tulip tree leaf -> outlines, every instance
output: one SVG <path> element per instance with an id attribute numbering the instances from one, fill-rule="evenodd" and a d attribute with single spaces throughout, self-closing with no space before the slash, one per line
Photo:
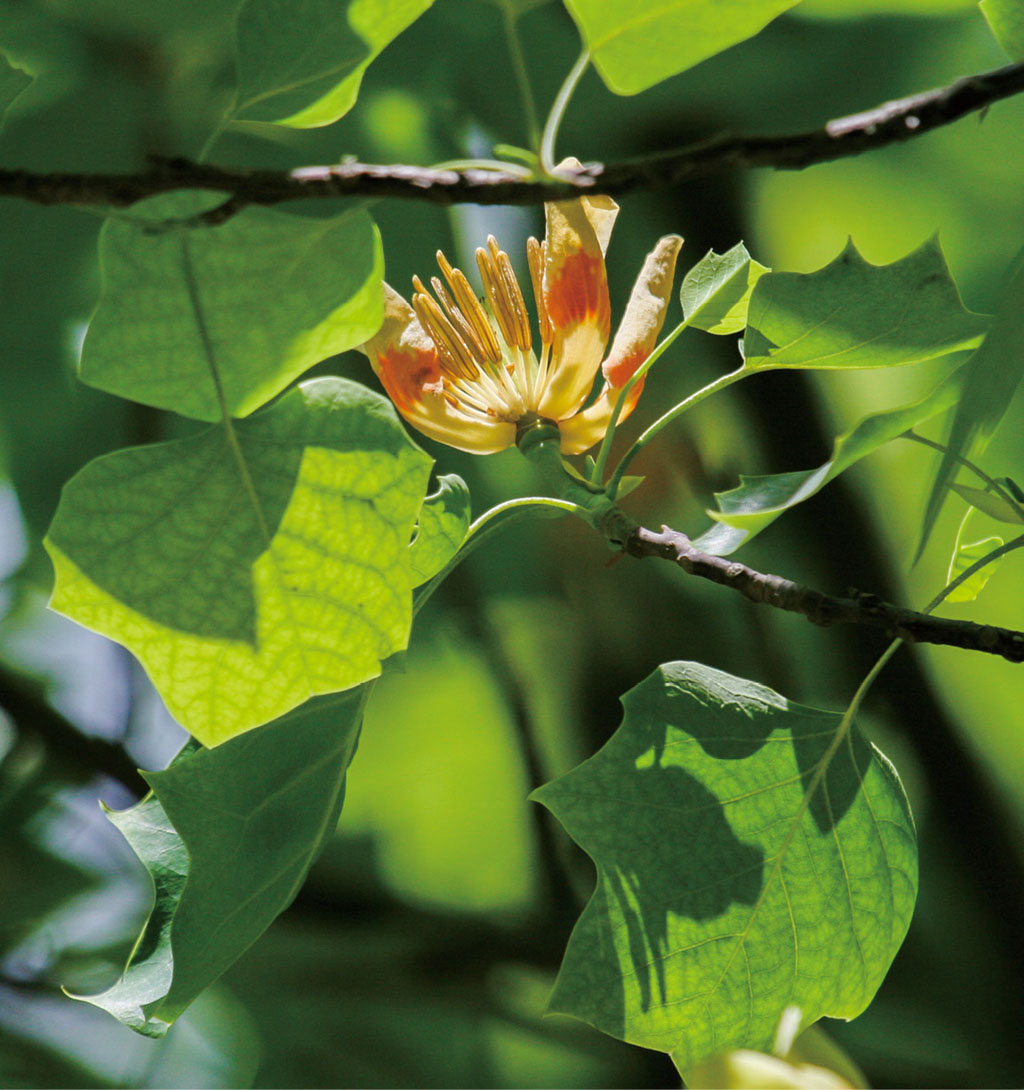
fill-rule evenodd
<path id="1" fill-rule="evenodd" d="M 733 553 L 787 510 L 811 497 L 842 472 L 886 443 L 918 424 L 952 407 L 957 402 L 965 370 L 961 368 L 940 382 L 926 397 L 915 403 L 868 416 L 835 441 L 831 459 L 815 469 L 761 476 L 741 476 L 738 488 L 714 495 L 719 509 L 707 512 L 718 523 L 694 541 L 694 545 L 703 551 L 722 556 Z"/>
<path id="2" fill-rule="evenodd" d="M 331 355 L 357 346 L 375 333 L 383 320 L 383 253 L 377 229 L 365 211 L 355 210 L 327 219 L 314 219 L 262 208 L 248 208 L 218 227 L 161 229 L 160 221 L 183 219 L 218 205 L 223 194 L 173 193 L 134 205 L 132 214 L 156 221 L 153 225 L 120 219 L 109 220 L 101 233 L 100 258 L 105 288 L 84 342 L 80 374 L 86 383 L 117 395 L 208 422 L 220 420 L 224 412 L 243 417 L 267 402 L 310 367 Z"/>
<path id="3" fill-rule="evenodd" d="M 278 123 L 301 129 L 331 124 L 347 113 L 355 103 L 365 69 L 387 45 L 432 5 L 430 0 L 245 0 L 239 11 L 236 28 L 238 87 L 230 120 Z"/>
<path id="4" fill-rule="evenodd" d="M 712 250 L 685 275 L 680 294 L 684 316 L 690 326 L 715 334 L 726 335 L 741 332 L 746 325 L 749 300 L 755 285 L 762 275 L 770 271 L 767 267 L 752 259 L 742 242 L 720 256 Z"/>
<path id="5" fill-rule="evenodd" d="M 439 572 L 455 555 L 465 539 L 471 521 L 470 496 L 468 487 L 458 475 L 452 474 L 439 477 L 439 491 L 427 497 L 420 511 L 416 535 L 410 546 L 410 562 L 415 586 L 426 582 Z"/>
<path id="6" fill-rule="evenodd" d="M 752 369 L 785 368 L 870 368 L 896 366 L 942 356 L 955 351 L 976 347 L 985 333 L 989 318 L 965 310 L 936 239 L 932 239 L 905 257 L 888 265 L 874 266 L 864 260 L 851 242 L 833 262 L 812 274 L 768 273 L 757 282 L 749 306 L 743 350 L 747 366 Z"/>
<path id="7" fill-rule="evenodd" d="M 4 53 L 0 51 L 0 132 L 3 127 L 7 110 L 13 102 L 33 81 L 33 77 L 22 69 L 11 64 Z"/>
<path id="8" fill-rule="evenodd" d="M 314 695 L 345 689 L 379 675 L 382 660 L 407 646 L 410 628 L 412 573 L 408 545 L 426 489 L 431 460 L 412 443 L 387 400 L 357 384 L 333 377 L 305 382 L 260 413 L 227 429 L 218 426 L 189 439 L 115 452 L 91 462 L 67 484 L 46 542 L 57 572 L 52 607 L 123 644 L 139 658 L 173 715 L 205 745 L 212 746 L 279 716 Z"/>
<path id="9" fill-rule="evenodd" d="M 621 95 L 634 95 L 761 31 L 769 22 L 796 4 L 799 0 L 564 0 L 593 56 L 595 67 L 610 90 Z"/>
<path id="10" fill-rule="evenodd" d="M 870 1003 L 906 933 L 917 892 L 916 837 L 906 798 L 891 763 L 836 714 L 801 706 L 762 686 L 692 662 L 665 663 L 624 697 L 624 724 L 595 756 L 532 795 L 550 809 L 597 866 L 597 887 L 571 935 L 550 1007 L 584 1020 L 606 1033 L 644 1047 L 670 1052 L 683 1072 L 714 1053 L 741 1047 L 769 1052 L 783 1008 L 796 1004 L 808 1023 L 826 1015 L 852 1019 Z"/>
<path id="11" fill-rule="evenodd" d="M 1024 0 L 980 0 L 979 6 L 999 43 L 1013 61 L 1024 61 Z"/>
<path id="12" fill-rule="evenodd" d="M 1002 522 L 1020 524 L 1024 523 L 1024 517 L 1019 506 L 1013 504 L 997 493 L 954 483 L 950 487 L 973 507 L 978 509 L 992 518 Z"/>
<path id="13" fill-rule="evenodd" d="M 108 814 L 149 872 L 155 887 L 154 907 L 120 980 L 105 993 L 81 998 L 103 1009 L 134 1030 L 151 1037 L 163 1036 L 175 1019 L 255 941 L 295 897 L 311 865 L 335 829 L 344 796 L 345 773 L 356 746 L 367 686 L 344 694 L 317 698 L 279 721 L 209 751 L 190 743 L 165 771 L 144 774 L 153 792 L 130 810 Z"/>
<path id="14" fill-rule="evenodd" d="M 918 554 L 923 550 L 962 456 L 969 455 L 975 446 L 982 446 L 994 433 L 1024 376 L 1024 353 L 1020 350 L 1024 341 L 1024 252 L 1022 252 L 1003 294 L 989 334 L 967 364 L 963 395 L 954 415 L 946 450 L 939 465 L 926 508 Z"/>

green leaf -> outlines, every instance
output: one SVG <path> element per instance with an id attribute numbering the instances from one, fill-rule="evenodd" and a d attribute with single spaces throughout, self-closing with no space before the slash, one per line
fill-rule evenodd
<path id="1" fill-rule="evenodd" d="M 696 547 L 715 555 L 730 555 L 790 508 L 813 496 L 838 475 L 878 448 L 916 425 L 953 406 L 958 399 L 964 376 L 964 367 L 943 379 L 926 397 L 915 403 L 868 416 L 835 441 L 832 457 L 816 469 L 761 476 L 741 476 L 738 488 L 714 495 L 719 509 L 707 513 L 718 523 L 693 542 Z"/>
<path id="2" fill-rule="evenodd" d="M 239 11 L 236 30 L 238 87 L 230 120 L 270 122 L 301 128 L 325 126 L 339 119 L 355 104 L 364 70 L 388 44 L 431 6 L 431 0 L 245 0 Z"/>
<path id="3" fill-rule="evenodd" d="M 314 219 L 261 208 L 248 208 L 217 228 L 161 229 L 161 221 L 191 217 L 222 202 L 223 194 L 174 193 L 142 202 L 131 212 L 155 223 L 111 219 L 104 225 L 99 246 L 104 289 L 84 342 L 80 372 L 82 381 L 111 393 L 208 422 L 221 419 L 223 412 L 242 417 L 263 405 L 314 364 L 331 355 L 357 346 L 375 333 L 382 322 L 382 251 L 377 229 L 365 211 L 355 210 L 327 219 Z"/>
<path id="4" fill-rule="evenodd" d="M 918 556 L 922 552 L 962 456 L 969 455 L 976 446 L 981 447 L 991 437 L 1008 407 L 1024 375 L 1024 252 L 1022 252 L 1007 286 L 989 332 L 982 344 L 968 362 L 963 395 L 955 413 L 946 448 L 935 477 L 924 517 Z"/>
<path id="5" fill-rule="evenodd" d="M 420 511 L 416 535 L 410 546 L 410 564 L 415 586 L 427 581 L 439 572 L 455 555 L 465 539 L 471 520 L 471 501 L 468 486 L 457 474 L 439 476 L 439 487 L 437 492 L 427 497 Z"/>
<path id="6" fill-rule="evenodd" d="M 334 831 L 344 798 L 345 773 L 354 752 L 368 686 L 339 696 L 320 697 L 276 723 L 209 751 L 190 743 L 165 771 L 144 774 L 153 792 L 132 809 L 108 814 L 149 872 L 156 890 L 153 909 L 120 980 L 105 993 L 78 997 L 104 1009 L 130 1028 L 151 1037 L 161 1037 L 197 996 L 239 958 L 293 900 L 315 858 Z"/>
<path id="7" fill-rule="evenodd" d="M 888 265 L 874 266 L 864 260 L 851 242 L 833 262 L 812 274 L 770 273 L 759 279 L 750 302 L 743 352 L 749 368 L 869 368 L 895 366 L 930 359 L 963 349 L 976 347 L 987 329 L 989 318 L 965 310 L 936 239 L 932 239 L 905 257 Z"/>
<path id="8" fill-rule="evenodd" d="M 726 335 L 740 332 L 746 325 L 749 302 L 754 286 L 762 275 L 770 271 L 767 267 L 752 259 L 742 241 L 721 256 L 712 250 L 685 275 L 680 295 L 685 318 L 690 326 L 715 334 Z"/>
<path id="9" fill-rule="evenodd" d="M 979 6 L 999 43 L 1013 61 L 1024 61 L 1024 0 L 980 0 Z"/>
<path id="10" fill-rule="evenodd" d="M 971 566 L 1005 543 L 1003 537 L 993 536 L 971 541 L 968 527 L 975 512 L 974 507 L 965 514 L 960 526 L 947 573 L 947 584 L 952 582 Z M 946 596 L 945 602 L 951 604 L 971 602 L 976 599 L 1005 557 L 1000 557 L 975 572 Z"/>
<path id="11" fill-rule="evenodd" d="M 0 50 L 0 131 L 2 131 L 6 116 L 7 109 L 12 103 L 33 81 L 33 76 L 20 68 L 11 64 L 4 53 Z"/>
<path id="12" fill-rule="evenodd" d="M 410 630 L 412 573 L 408 546 L 427 484 L 431 460 L 410 441 L 387 400 L 357 384 L 333 377 L 306 382 L 251 419 L 175 442 L 116 452 L 93 461 L 66 485 L 46 543 L 57 574 L 51 607 L 122 643 L 139 658 L 173 715 L 205 745 L 213 746 L 287 712 L 310 697 L 351 687 L 378 675 L 382 659 L 406 647 Z"/>
<path id="13" fill-rule="evenodd" d="M 769 689 L 695 663 L 666 663 L 624 697 L 624 724 L 593 758 L 534 793 L 592 858 L 598 870 L 597 888 L 571 935 L 550 1008 L 585 1020 L 604 1032 L 641 1046 L 671 1052 L 679 1070 L 687 1070 L 713 1053 L 741 1047 L 768 1051 L 783 1008 L 798 1005 L 807 1024 L 825 1015 L 852 1019 L 870 1003 L 907 931 L 917 891 L 917 855 L 913 823 L 902 787 L 890 763 L 855 731 L 845 732 L 840 715 L 794 704 Z"/>
<path id="14" fill-rule="evenodd" d="M 796 4 L 799 0 L 564 0 L 593 56 L 595 67 L 610 90 L 623 96 L 638 93 L 759 32 L 769 22 Z"/>
<path id="15" fill-rule="evenodd" d="M 1024 516 L 1019 509 L 997 493 L 954 483 L 950 487 L 972 506 L 998 521 L 1019 524 L 1024 523 Z"/>

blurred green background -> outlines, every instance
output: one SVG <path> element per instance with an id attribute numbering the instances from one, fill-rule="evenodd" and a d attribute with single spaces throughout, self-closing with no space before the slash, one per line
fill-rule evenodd
<path id="1" fill-rule="evenodd" d="M 525 795 L 597 749 L 619 724 L 618 697 L 664 660 L 693 658 L 764 683 L 801 702 L 841 709 L 886 643 L 880 632 L 821 630 L 689 581 L 665 564 L 615 563 L 585 528 L 564 522 L 520 523 L 482 549 L 447 581 L 420 618 L 404 673 L 387 676 L 373 697 L 338 833 L 293 907 L 161 1043 L 143 1039 L 58 990 L 94 992 L 114 979 L 148 907 L 145 873 L 96 805 L 129 806 L 141 786 L 131 767 L 162 768 L 184 740 L 128 654 L 44 610 L 52 576 L 40 544 L 64 481 L 96 454 L 176 434 L 177 420 L 83 387 L 74 377 L 75 357 L 98 291 L 95 213 L 5 201 L 0 212 L 0 798 L 0 1086 L 54 1086 L 678 1086 L 668 1058 L 620 1044 L 567 1019 L 541 1017 L 567 935 L 592 886 L 592 867 Z M 985 656 L 928 648 L 901 651 L 874 688 L 864 724 L 898 766 L 914 805 L 922 847 L 921 897 L 912 930 L 872 1008 L 855 1023 L 826 1026 L 878 1086 L 1019 1086 L 1024 1072 L 1024 996 L 1022 668 Z M 876 264 L 898 258 L 937 232 L 969 308 L 991 311 L 1007 265 L 1024 242 L 1024 100 L 1012 100 L 908 144 L 800 173 L 737 172 L 625 200 L 608 258 L 614 310 L 620 310 L 646 252 L 661 233 L 684 234 L 683 268 L 744 238 L 753 256 L 777 269 L 809 271 L 832 259 L 848 237 Z M 732 131 L 791 132 L 1006 62 L 972 0 L 807 0 L 757 37 L 635 98 L 616 98 L 589 72 L 571 104 L 558 147 L 583 159 L 620 159 Z M 196 155 L 232 92 L 232 0 L 0 0 L 0 46 L 38 78 L 16 103 L 0 141 L 0 163 L 39 170 L 134 170 L 150 155 Z M 527 142 L 500 9 L 482 0 L 440 0 L 369 68 L 357 108 L 334 127 L 298 133 L 253 129 L 223 136 L 211 161 L 279 167 L 339 160 L 424 163 L 489 154 L 493 144 Z M 761 375 L 702 408 L 633 463 L 647 482 L 625 505 L 647 522 L 700 532 L 712 491 L 733 487 L 738 475 L 810 468 L 827 458 L 833 438 L 868 411 L 913 400 L 936 374 L 922 365 L 890 372 Z M 920 446 L 895 442 L 775 524 L 740 559 L 837 594 L 853 586 L 919 607 L 942 585 L 962 506 L 949 502 L 922 562 L 909 567 L 935 460 Z M 520 261 L 526 235 L 542 231 L 539 209 L 454 209 L 397 201 L 375 204 L 392 283 L 405 291 L 412 273 L 429 274 L 439 245 L 462 266 L 489 231 Z M 734 342 L 686 333 L 651 377 L 636 419 L 646 421 L 736 362 Z M 527 68 L 543 111 L 580 49 L 574 26 L 560 3 L 538 3 L 520 21 Z M 465 476 L 477 511 L 539 486 L 516 451 L 479 460 L 424 441 L 442 471 Z M 1021 628 L 1024 566 L 1010 559 L 974 604 L 949 613 Z M 992 475 L 1024 475 L 1024 406 L 1017 399 L 982 461 Z M 365 358 L 353 353 L 320 366 L 373 384 Z"/>

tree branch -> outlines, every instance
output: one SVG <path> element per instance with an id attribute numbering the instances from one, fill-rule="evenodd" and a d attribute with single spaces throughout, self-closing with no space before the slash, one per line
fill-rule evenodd
<path id="1" fill-rule="evenodd" d="M 183 159 L 153 160 L 147 170 L 133 174 L 37 173 L 25 170 L 0 169 L 0 194 L 42 204 L 127 206 L 143 198 L 176 189 L 210 189 L 228 194 L 228 203 L 201 218 L 210 223 L 221 222 L 249 204 L 270 205 L 299 198 L 382 197 L 411 199 L 441 204 L 526 205 L 570 197 L 582 191 L 618 195 L 632 190 L 671 187 L 688 180 L 727 171 L 757 167 L 795 169 L 858 154 L 913 138 L 1024 91 L 1024 62 L 960 79 L 947 86 L 885 103 L 873 109 L 827 122 L 822 128 L 796 134 L 721 136 L 703 143 L 617 163 L 590 163 L 565 174 L 565 180 L 533 179 L 511 171 L 472 169 L 458 171 L 407 166 L 370 165 L 348 160 L 336 165 L 302 167 L 290 171 L 246 170 L 199 164 Z"/>
<path id="2" fill-rule="evenodd" d="M 762 574 L 740 563 L 697 550 L 685 534 L 664 526 L 659 534 L 640 526 L 625 541 L 625 551 L 636 557 L 658 557 L 672 561 L 687 572 L 737 591 L 751 601 L 802 614 L 817 625 L 826 626 L 838 623 L 853 623 L 884 628 L 889 636 L 907 641 L 945 645 L 999 655 L 1014 663 L 1024 662 L 1024 632 L 965 621 L 937 617 L 896 606 L 870 594 L 856 592 L 849 598 L 833 597 L 776 575 Z"/>

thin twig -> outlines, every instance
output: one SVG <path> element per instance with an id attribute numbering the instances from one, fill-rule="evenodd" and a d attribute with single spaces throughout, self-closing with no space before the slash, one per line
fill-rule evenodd
<path id="1" fill-rule="evenodd" d="M 905 641 L 953 646 L 997 655 L 1015 663 L 1024 661 L 1024 633 L 991 625 L 936 617 L 888 603 L 871 594 L 855 592 L 848 598 L 831 596 L 776 575 L 763 574 L 735 561 L 705 553 L 695 548 L 685 534 L 663 525 L 660 534 L 640 526 L 625 541 L 625 551 L 636 557 L 657 557 L 670 560 L 689 573 L 735 590 L 751 601 L 798 613 L 822 627 L 845 622 L 882 628 L 891 636 Z M 1021 546 L 1019 539 L 1002 547 L 1004 553 Z"/>
<path id="2" fill-rule="evenodd" d="M 760 136 L 724 135 L 700 144 L 615 163 L 588 163 L 557 178 L 529 179 L 513 171 L 436 169 L 402 165 L 371 165 L 348 160 L 335 165 L 301 167 L 290 171 L 245 170 L 195 163 L 185 159 L 153 160 L 147 170 L 133 174 L 41 173 L 23 170 L 0 169 L 0 194 L 43 204 L 126 206 L 146 197 L 176 189 L 213 189 L 229 196 L 229 203 L 202 217 L 207 224 L 221 222 L 249 204 L 270 205 L 295 199 L 367 196 L 411 199 L 442 204 L 526 205 L 570 197 L 583 191 L 616 195 L 639 189 L 657 189 L 727 171 L 757 167 L 795 169 L 858 154 L 917 137 L 1024 91 L 1024 62 L 960 79 L 947 86 L 885 103 L 873 109 L 831 121 L 820 128 L 801 133 Z"/>

